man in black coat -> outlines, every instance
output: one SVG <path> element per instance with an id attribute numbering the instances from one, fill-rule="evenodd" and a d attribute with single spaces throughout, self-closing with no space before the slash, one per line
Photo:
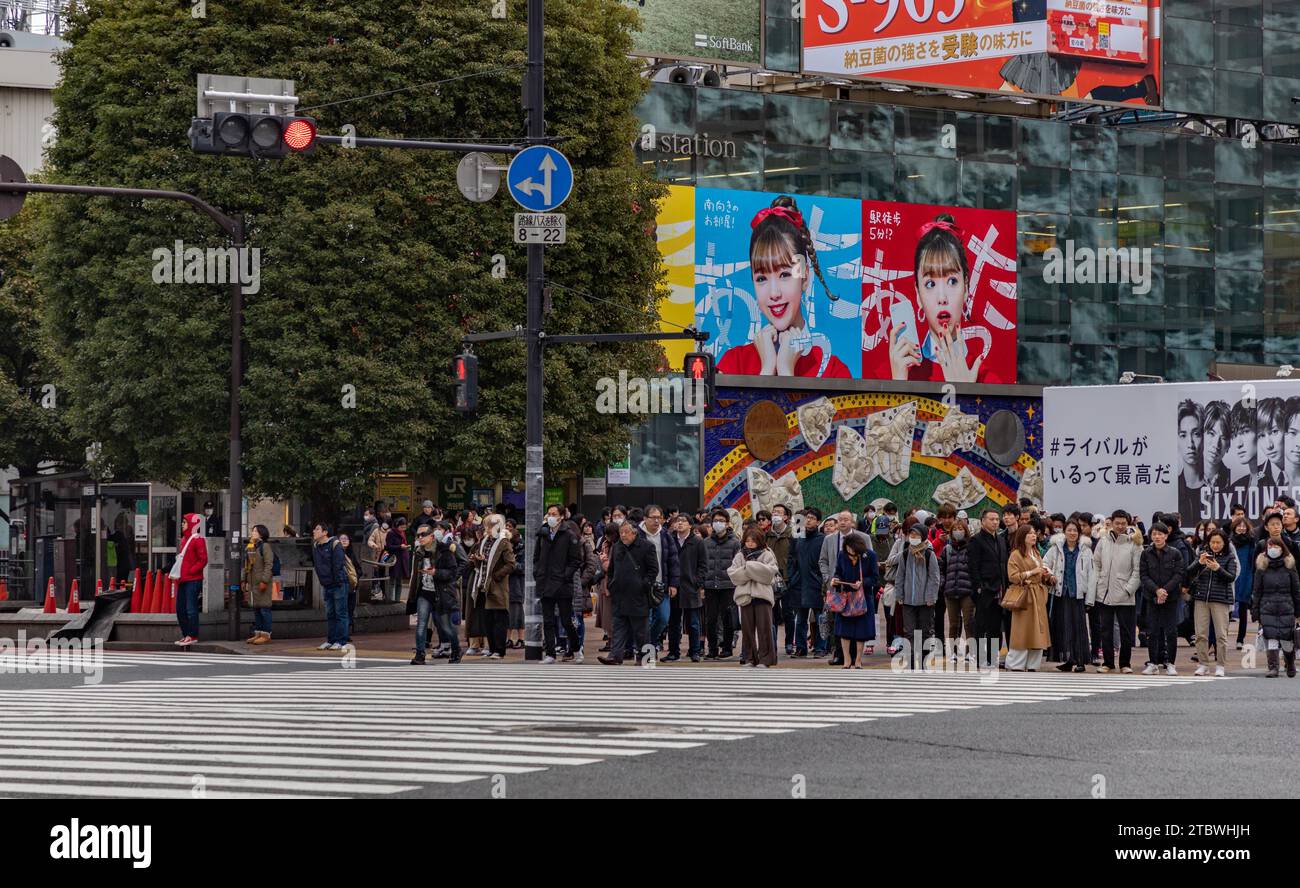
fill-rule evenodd
<path id="1" fill-rule="evenodd" d="M 563 526 L 563 513 L 559 506 L 552 505 L 547 510 L 546 525 L 537 533 L 534 556 L 534 575 L 543 614 L 544 648 L 543 664 L 555 663 L 557 631 L 557 619 L 563 620 L 570 648 L 568 653 L 576 654 L 577 640 L 580 636 L 573 615 L 574 577 L 581 566 L 583 558 L 581 543 L 567 527 Z"/>
<path id="2" fill-rule="evenodd" d="M 1149 660 L 1143 674 L 1154 674 L 1159 668 L 1165 668 L 1170 675 L 1176 675 L 1174 664 L 1177 647 L 1177 608 L 1185 578 L 1186 569 L 1182 553 L 1168 543 L 1169 527 L 1162 522 L 1152 524 L 1150 531 L 1152 545 L 1142 553 L 1139 564 L 1141 585 L 1146 607 Z"/>
<path id="3" fill-rule="evenodd" d="M 686 631 L 689 643 L 688 654 L 692 662 L 701 662 L 701 622 L 703 607 L 703 584 L 707 569 L 707 558 L 703 540 L 693 533 L 689 516 L 683 512 L 675 516 L 672 523 L 673 533 L 670 538 L 677 551 L 679 582 L 674 602 L 676 607 L 670 615 L 668 634 L 669 652 L 664 661 L 676 661 L 680 659 L 680 645 L 682 630 Z"/>
<path id="4" fill-rule="evenodd" d="M 621 665 L 625 650 L 636 651 L 637 663 L 641 662 L 642 650 L 646 643 L 650 610 L 649 594 L 658 570 L 656 554 L 653 546 L 642 536 L 631 522 L 625 522 L 620 528 L 620 540 L 613 548 L 609 563 L 606 594 L 611 598 L 613 619 L 611 648 L 609 656 L 599 656 L 599 662 L 605 665 Z"/>
<path id="5" fill-rule="evenodd" d="M 1000 516 L 996 509 L 988 508 L 981 514 L 979 531 L 974 535 L 968 545 L 968 564 L 975 597 L 975 630 L 981 667 L 989 667 L 997 662 L 1002 630 L 1002 610 L 999 599 L 1005 589 L 1007 564 L 1009 556 L 1005 539 L 999 532 Z"/>

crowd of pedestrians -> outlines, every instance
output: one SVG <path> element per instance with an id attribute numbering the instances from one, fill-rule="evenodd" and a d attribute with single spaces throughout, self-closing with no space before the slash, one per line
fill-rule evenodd
<path id="1" fill-rule="evenodd" d="M 1229 645 L 1242 651 L 1252 622 L 1271 677 L 1296 675 L 1297 616 L 1300 612 L 1300 527 L 1294 502 L 1282 497 L 1253 522 L 1238 506 L 1226 522 L 1202 521 L 1188 534 L 1178 514 L 1156 513 L 1148 524 L 1120 509 L 1104 514 L 1045 514 L 1028 502 L 969 515 L 946 506 L 931 512 L 884 503 L 828 516 L 810 506 L 797 515 L 779 503 L 744 520 L 725 508 L 691 513 L 654 505 L 606 507 L 595 521 L 554 504 L 531 542 L 543 627 L 543 663 L 583 662 L 588 619 L 603 635 L 599 663 L 735 660 L 742 666 L 770 669 L 782 659 L 814 658 L 843 669 L 861 668 L 880 640 L 905 669 L 949 666 L 1034 672 L 1053 662 L 1058 670 L 1178 675 L 1179 638 L 1186 640 L 1196 675 L 1226 675 Z M 384 601 L 404 601 L 416 624 L 413 664 L 476 657 L 499 660 L 524 646 L 523 579 L 525 544 L 517 518 L 509 509 L 443 511 L 427 500 L 419 516 L 393 518 L 382 503 L 368 511 L 358 545 L 323 522 L 312 526 L 312 564 L 321 589 L 329 628 L 322 650 L 347 647 L 360 585 L 370 583 Z M 251 645 L 271 639 L 269 585 L 276 560 L 264 526 L 251 533 L 243 577 L 256 620 Z"/>

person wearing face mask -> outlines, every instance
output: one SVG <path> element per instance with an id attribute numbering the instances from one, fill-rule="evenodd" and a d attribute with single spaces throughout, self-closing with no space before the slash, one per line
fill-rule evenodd
<path id="1" fill-rule="evenodd" d="M 610 597 L 613 608 L 613 629 L 610 655 L 597 658 L 602 665 L 618 666 L 623 662 L 627 652 L 631 650 L 635 663 L 643 663 L 643 650 L 646 646 L 651 587 L 658 575 L 659 568 L 653 546 L 632 522 L 628 521 L 618 527 L 619 542 L 615 545 L 611 556 L 606 594 Z"/>
<path id="2" fill-rule="evenodd" d="M 1251 617 L 1250 604 L 1253 591 L 1253 577 L 1256 539 L 1250 521 L 1242 515 L 1232 520 L 1230 539 L 1231 546 L 1237 558 L 1239 569 L 1234 585 L 1234 601 L 1236 606 L 1238 623 L 1236 646 L 1236 650 L 1242 650 Z"/>
<path id="3" fill-rule="evenodd" d="M 247 594 L 250 606 L 254 611 L 254 634 L 246 640 L 246 644 L 257 645 L 269 643 L 271 639 L 273 592 L 273 571 L 274 553 L 269 542 L 270 534 L 265 525 L 258 524 L 252 528 L 243 564 L 243 591 Z"/>
<path id="4" fill-rule="evenodd" d="M 895 600 L 902 609 L 904 650 L 910 646 L 910 668 L 919 670 L 924 668 L 926 642 L 934 636 L 933 607 L 938 596 L 939 582 L 939 566 L 933 548 L 927 540 L 921 523 L 913 523 L 895 546 L 886 564 L 894 569 Z"/>
<path id="5" fill-rule="evenodd" d="M 953 521 L 948 534 L 948 544 L 939 556 L 940 576 L 940 597 L 946 599 L 947 637 L 950 644 L 948 657 L 950 662 L 956 662 L 960 656 L 973 665 L 976 661 L 974 650 L 975 632 L 974 617 L 975 613 L 974 586 L 969 564 L 969 527 L 966 519 L 958 519 Z"/>
<path id="6" fill-rule="evenodd" d="M 415 636 L 416 653 L 410 665 L 423 665 L 426 661 L 425 653 L 428 640 L 430 617 L 435 622 L 440 639 L 450 644 L 451 652 L 449 664 L 459 663 L 462 657 L 458 633 L 453 623 L 453 614 L 459 607 L 459 594 L 455 584 L 462 569 L 454 551 L 455 544 L 449 523 L 437 521 L 422 526 L 417 532 L 415 548 L 413 554 L 414 565 L 407 597 L 407 613 L 416 615 Z"/>
<path id="7" fill-rule="evenodd" d="M 743 640 L 741 666 L 764 668 L 776 665 L 777 661 L 772 620 L 772 607 L 774 600 L 773 582 L 778 574 L 777 561 L 771 550 L 766 546 L 766 532 L 754 525 L 745 532 L 742 548 L 737 552 L 727 570 L 734 587 L 734 602 L 740 609 Z"/>
<path id="8" fill-rule="evenodd" d="M 1117 510 L 1111 516 L 1111 525 L 1094 548 L 1093 598 L 1099 611 L 1098 630 L 1102 641 L 1103 663 L 1096 670 L 1106 674 L 1115 668 L 1114 647 L 1114 627 L 1118 622 L 1120 638 L 1119 668 L 1122 673 L 1131 673 L 1131 652 L 1134 641 L 1136 594 L 1141 582 L 1140 565 L 1141 545 L 1129 524 L 1128 512 Z"/>
<path id="9" fill-rule="evenodd" d="M 1277 537 L 1271 536 L 1265 542 L 1263 551 L 1256 557 L 1251 609 L 1258 617 L 1266 651 L 1268 670 L 1265 677 L 1276 678 L 1279 673 L 1279 654 L 1284 658 L 1288 677 L 1296 677 L 1295 644 L 1297 615 L 1300 615 L 1300 580 L 1297 576 L 1295 559 Z M 1274 513 L 1267 519 L 1270 524 L 1280 521 L 1281 517 Z"/>
<path id="10" fill-rule="evenodd" d="M 727 572 L 741 546 L 740 541 L 732 530 L 728 513 L 723 509 L 715 509 L 711 516 L 711 533 L 704 541 L 706 560 L 706 570 L 704 579 L 705 601 L 705 628 L 708 649 L 707 660 L 729 659 L 733 653 L 733 633 L 729 616 L 733 600 L 734 584 Z"/>
<path id="11" fill-rule="evenodd" d="M 506 641 L 508 629 L 509 577 L 515 566 L 513 547 L 502 515 L 490 514 L 483 521 L 483 537 L 477 549 L 469 556 L 473 571 L 471 583 L 471 592 L 476 608 L 482 613 L 483 631 L 488 643 L 487 657 L 491 659 L 503 659 L 506 652 Z"/>
<path id="12" fill-rule="evenodd" d="M 543 665 L 556 663 L 556 646 L 559 622 L 563 622 L 570 647 L 565 653 L 576 655 L 575 647 L 580 636 L 572 614 L 574 577 L 582 567 L 582 552 L 580 542 L 562 524 L 563 509 L 553 504 L 548 509 L 543 527 L 539 529 L 535 540 L 534 567 L 538 596 L 541 600 L 543 613 L 544 647 Z"/>
<path id="13" fill-rule="evenodd" d="M 649 617 L 648 639 L 652 645 L 659 646 L 661 637 L 667 630 L 672 608 L 672 602 L 678 593 L 679 569 L 677 548 L 673 543 L 671 532 L 663 524 L 663 507 L 651 504 L 644 509 L 644 516 L 638 525 L 638 530 L 654 548 L 658 567 L 657 576 L 651 580 L 662 584 L 663 598 L 657 605 L 652 605 Z"/>
<path id="14" fill-rule="evenodd" d="M 790 523 L 790 510 L 784 503 L 773 504 L 765 532 L 766 544 L 776 559 L 779 572 L 773 588 L 776 600 L 773 612 L 774 627 L 783 625 L 785 633 L 785 648 L 787 656 L 793 656 L 795 649 L 795 608 L 787 601 L 790 578 L 788 568 L 793 532 Z"/>
<path id="15" fill-rule="evenodd" d="M 1084 533 L 1078 519 L 1068 519 L 1062 533 L 1053 536 L 1043 563 L 1053 578 L 1048 590 L 1052 597 L 1050 612 L 1051 646 L 1055 656 L 1061 661 L 1057 668 L 1061 672 L 1084 672 L 1091 659 L 1087 613 L 1093 604 L 1092 564 L 1092 538 Z"/>

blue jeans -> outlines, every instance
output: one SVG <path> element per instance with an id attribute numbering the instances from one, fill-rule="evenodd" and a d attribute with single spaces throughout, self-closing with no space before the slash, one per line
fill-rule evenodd
<path id="1" fill-rule="evenodd" d="M 254 631 L 264 632 L 270 635 L 272 626 L 272 610 L 270 607 L 254 609 Z"/>
<path id="2" fill-rule="evenodd" d="M 814 652 L 825 653 L 825 643 L 820 636 L 819 623 L 820 609 L 798 608 L 795 612 L 795 628 L 796 652 L 802 654 L 808 653 L 808 635 L 811 631 Z"/>
<path id="3" fill-rule="evenodd" d="M 415 632 L 415 639 L 416 657 L 424 657 L 426 648 L 428 626 L 433 609 L 431 602 L 423 596 L 418 596 L 417 601 Z"/>
<path id="4" fill-rule="evenodd" d="M 349 635 L 348 618 L 348 585 L 346 582 L 335 586 L 323 588 L 323 597 L 325 606 L 327 623 L 327 641 L 331 644 L 347 644 Z"/>
<path id="5" fill-rule="evenodd" d="M 649 620 L 648 643 L 657 646 L 659 638 L 667 630 L 670 613 L 670 601 L 665 590 L 663 599 L 659 605 L 650 609 Z"/>
<path id="6" fill-rule="evenodd" d="M 680 622 L 688 637 L 688 656 L 694 657 L 701 655 L 701 622 L 702 608 L 682 608 L 680 612 Z M 680 631 L 676 636 L 670 634 L 669 643 L 669 655 L 680 656 Z"/>
<path id="7" fill-rule="evenodd" d="M 202 580 L 197 580 L 179 583 L 176 590 L 176 616 L 182 635 L 198 639 L 199 634 L 200 615 L 200 601 L 202 589 Z"/>

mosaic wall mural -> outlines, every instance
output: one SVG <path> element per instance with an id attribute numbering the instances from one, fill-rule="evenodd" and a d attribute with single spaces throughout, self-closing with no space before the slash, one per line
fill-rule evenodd
<path id="1" fill-rule="evenodd" d="M 903 510 L 913 507 L 934 511 L 944 501 L 972 513 L 987 506 L 999 507 L 1025 496 L 1041 504 L 1041 398 L 990 396 L 952 396 L 948 405 L 941 398 L 906 394 L 865 393 L 827 394 L 761 389 L 722 388 L 704 425 L 704 502 L 707 507 L 734 508 L 746 517 L 777 502 L 817 507 L 825 514 L 848 508 L 860 514 L 868 503 L 881 498 L 892 500 Z M 1008 467 L 996 462 L 986 446 L 986 424 L 1001 411 L 1010 411 L 1024 427 L 1023 449 L 1016 455 L 999 454 Z"/>

